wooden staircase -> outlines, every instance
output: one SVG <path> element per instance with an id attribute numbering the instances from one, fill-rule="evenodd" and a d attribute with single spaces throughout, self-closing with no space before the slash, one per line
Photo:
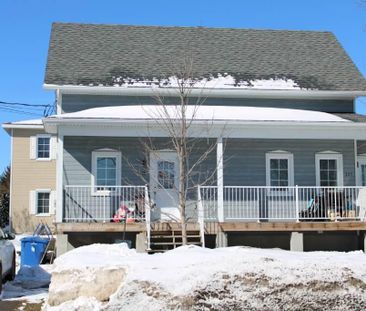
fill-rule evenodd
<path id="1" fill-rule="evenodd" d="M 181 229 L 177 228 L 170 228 L 169 230 L 157 231 L 153 230 L 151 233 L 150 244 L 150 248 L 147 252 L 150 254 L 168 251 L 177 247 L 182 246 L 182 233 Z M 202 246 L 201 239 L 199 230 L 187 230 L 187 245 L 193 245 Z"/>

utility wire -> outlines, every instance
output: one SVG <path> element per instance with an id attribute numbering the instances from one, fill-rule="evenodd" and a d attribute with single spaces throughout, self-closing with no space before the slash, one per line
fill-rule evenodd
<path id="1" fill-rule="evenodd" d="M 39 116 L 42 115 L 41 113 L 36 113 L 34 112 L 38 109 L 43 109 L 43 117 L 44 115 L 46 117 L 50 115 L 54 110 L 54 105 L 49 104 L 45 105 L 39 104 L 32 104 L 13 102 L 0 101 L 0 108 L 1 110 L 6 111 L 24 114 L 30 114 Z"/>
<path id="2" fill-rule="evenodd" d="M 26 111 L 19 110 L 10 108 L 0 107 L 0 110 L 4 111 L 17 113 L 22 114 L 32 115 L 37 116 L 42 116 L 42 113 L 38 113 Z"/>
<path id="3" fill-rule="evenodd" d="M 14 103 L 10 102 L 0 101 L 0 104 L 11 105 L 16 105 L 32 107 L 48 107 L 49 105 L 50 104 L 45 105 L 47 104 L 32 104 L 20 103 L 12 102 Z"/>

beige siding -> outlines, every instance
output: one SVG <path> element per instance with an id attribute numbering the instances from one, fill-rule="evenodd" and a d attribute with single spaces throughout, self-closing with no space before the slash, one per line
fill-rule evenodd
<path id="1" fill-rule="evenodd" d="M 40 221 L 47 222 L 51 227 L 55 216 L 40 216 L 30 215 L 30 201 L 29 197 L 30 191 L 38 189 L 47 189 L 56 190 L 56 160 L 44 161 L 30 160 L 30 137 L 44 132 L 38 130 L 14 129 L 13 135 L 12 176 L 12 191 L 11 195 L 12 219 L 12 224 L 13 228 L 16 233 L 32 232 Z"/>

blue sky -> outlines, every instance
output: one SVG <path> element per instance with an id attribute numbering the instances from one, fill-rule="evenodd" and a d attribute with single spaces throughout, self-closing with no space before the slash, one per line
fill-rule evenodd
<path id="1" fill-rule="evenodd" d="M 52 22 L 71 22 L 150 25 L 196 26 L 304 30 L 325 30 L 334 32 L 339 40 L 363 74 L 366 75 L 366 1 L 356 0 L 283 0 L 202 1 L 195 0 L 175 1 L 160 1 L 82 0 L 0 0 L 0 101 L 19 102 L 33 104 L 51 104 L 54 100 L 54 93 L 42 89 L 50 31 Z M 8 135 L 0 128 L 0 172 L 10 163 L 10 140 Z M 42 109 L 38 109 L 37 114 L 22 114 L 0 110 L 0 123 L 17 120 L 37 118 L 42 114 Z M 358 100 L 357 111 L 366 114 L 366 99 Z"/>

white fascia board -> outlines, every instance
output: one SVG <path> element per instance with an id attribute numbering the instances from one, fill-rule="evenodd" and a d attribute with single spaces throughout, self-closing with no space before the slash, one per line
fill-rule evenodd
<path id="1" fill-rule="evenodd" d="M 293 99 L 297 98 L 320 99 L 353 99 L 359 96 L 366 96 L 366 91 L 336 91 L 314 90 L 271 90 L 249 89 L 231 89 L 227 88 L 223 89 L 209 88 L 193 88 L 189 90 L 189 96 L 194 97 L 198 96 L 213 97 L 242 98 L 288 98 Z M 47 90 L 59 90 L 64 94 L 106 95 L 144 96 L 155 96 L 158 94 L 162 96 L 178 96 L 178 88 L 157 88 L 139 87 L 87 86 L 65 85 L 60 85 L 44 84 L 43 87 Z"/>
<path id="2" fill-rule="evenodd" d="M 192 122 L 197 125 L 205 125 L 209 124 L 213 126 L 217 125 L 221 126 L 226 125 L 259 125 L 282 126 L 289 126 L 307 127 L 311 126 L 320 127 L 335 127 L 339 128 L 348 127 L 357 127 L 366 128 L 366 123 L 346 122 L 318 122 L 296 121 L 258 121 L 226 120 L 222 120 L 218 119 L 213 121 L 212 119 L 199 119 Z M 108 118 L 46 118 L 42 120 L 44 124 L 65 125 L 71 125 L 80 126 L 89 124 L 90 125 L 119 125 L 124 124 L 140 126 L 146 124 L 150 126 L 159 126 L 159 120 L 151 119 L 122 119 L 114 118 L 116 119 Z"/>
<path id="3" fill-rule="evenodd" d="M 11 129 L 33 129 L 44 130 L 44 126 L 43 125 L 27 124 L 17 124 L 5 123 L 1 125 L 8 134 L 12 133 L 11 132 Z"/>
<path id="4" fill-rule="evenodd" d="M 343 124 L 326 123 L 328 124 L 281 122 L 255 122 L 241 123 L 215 122 L 215 124 L 207 123 L 193 124 L 188 136 L 192 137 L 213 138 L 221 137 L 228 138 L 252 138 L 275 139 L 357 139 L 366 140 L 366 124 Z M 92 122 L 82 123 L 68 122 L 59 123 L 48 120 L 45 124 L 46 133 L 55 133 L 61 130 L 65 136 L 99 136 L 136 137 L 168 137 L 167 132 L 157 124 L 145 122 L 141 123 L 133 122 Z"/>

